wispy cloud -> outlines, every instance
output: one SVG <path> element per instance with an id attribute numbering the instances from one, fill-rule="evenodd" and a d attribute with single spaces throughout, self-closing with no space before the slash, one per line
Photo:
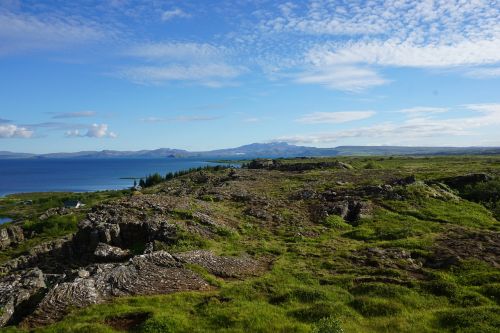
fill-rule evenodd
<path id="1" fill-rule="evenodd" d="M 276 5 L 278 11 L 260 13 L 260 21 L 249 38 L 259 50 L 259 63 L 273 74 L 281 72 L 300 72 L 293 80 L 298 83 L 319 84 L 331 89 L 358 92 L 390 82 L 382 73 L 387 68 L 402 67 L 426 69 L 451 69 L 472 78 L 491 78 L 500 76 L 497 68 L 483 66 L 500 64 L 500 33 L 498 22 L 500 7 L 489 1 L 466 2 L 450 1 L 419 1 L 403 0 L 378 2 L 352 1 L 346 2 L 311 0 L 298 3 Z M 260 41 L 266 37 L 269 42 L 265 48 L 259 49 Z M 295 41 L 291 44 L 286 42 L 291 39 Z"/>
<path id="2" fill-rule="evenodd" d="M 17 125 L 11 124 L 4 124 L 0 123 L 0 138 L 29 138 L 33 136 L 34 132 L 30 130 L 25 127 L 21 127 Z"/>
<path id="3" fill-rule="evenodd" d="M 406 114 L 408 116 L 416 117 L 421 116 L 440 113 L 444 113 L 449 111 L 449 108 L 437 107 L 428 107 L 419 106 L 415 107 L 409 108 L 399 110 L 398 112 Z"/>
<path id="4" fill-rule="evenodd" d="M 161 17 L 162 21 L 167 21 L 171 20 L 175 18 L 190 18 L 191 16 L 191 14 L 187 13 L 183 10 L 178 8 L 173 8 L 175 9 L 168 10 L 163 12 Z"/>
<path id="5" fill-rule="evenodd" d="M 276 138 L 274 141 L 284 141 L 297 144 L 330 144 L 346 138 L 356 138 L 366 140 L 380 139 L 381 138 L 391 140 L 400 144 L 404 141 L 418 144 L 422 138 L 443 138 L 469 136 L 478 135 L 477 130 L 495 126 L 500 126 L 500 104 L 493 104 L 472 104 L 456 107 L 457 110 L 473 112 L 471 115 L 454 118 L 438 119 L 430 116 L 424 117 L 412 117 L 411 111 L 408 118 L 400 123 L 392 121 L 356 128 L 330 132 L 284 136 Z M 434 108 L 439 110 L 442 108 Z"/>
<path id="6" fill-rule="evenodd" d="M 64 48 L 68 46 L 80 45 L 103 40 L 114 34 L 112 27 L 105 27 L 98 23 L 89 19 L 73 16 L 53 15 L 37 16 L 25 13 L 21 14 L 0 10 L 0 55 L 33 50 L 48 50 Z"/>
<path id="7" fill-rule="evenodd" d="M 308 114 L 300 118 L 296 119 L 296 122 L 307 124 L 333 124 L 342 123 L 369 118 L 376 114 L 374 111 L 343 111 L 339 112 L 316 112 Z"/>
<path id="8" fill-rule="evenodd" d="M 371 69 L 351 66 L 328 66 L 324 67 L 320 66 L 312 68 L 298 74 L 296 76 L 295 82 L 305 84 L 316 84 L 323 85 L 330 89 L 347 91 L 352 92 L 358 92 L 374 86 L 382 85 L 390 81 L 383 78 L 375 71 Z"/>
<path id="9" fill-rule="evenodd" d="M 96 116 L 97 113 L 94 111 L 80 111 L 78 112 L 73 112 L 59 113 L 55 113 L 52 117 L 53 119 L 57 119 L 76 118 L 83 118 L 92 117 Z"/>
<path id="10" fill-rule="evenodd" d="M 464 75 L 471 78 L 480 79 L 490 79 L 499 78 L 500 76 L 500 67 L 479 67 L 481 68 L 476 68 L 465 71 Z"/>
<path id="11" fill-rule="evenodd" d="M 0 124 L 11 123 L 12 121 L 7 119 L 1 118 L 0 119 Z"/>
<path id="12" fill-rule="evenodd" d="M 141 66 L 124 69 L 118 73 L 118 75 L 131 81 L 144 84 L 159 84 L 165 82 L 176 82 L 184 81 L 199 84 L 210 87 L 218 87 L 225 84 L 229 84 L 231 80 L 237 77 L 241 74 L 245 72 L 244 68 L 232 66 L 225 64 L 212 64 L 204 65 L 194 64 L 192 65 L 177 65 L 155 66 Z"/>
<path id="13" fill-rule="evenodd" d="M 223 118 L 220 116 L 203 116 L 191 115 L 193 116 L 179 115 L 181 116 L 171 117 L 150 117 L 142 118 L 141 120 L 142 122 L 151 123 L 155 123 L 176 122 L 197 122 L 210 121 L 217 120 Z"/>
<path id="14" fill-rule="evenodd" d="M 205 62 L 217 60 L 218 62 L 228 51 L 223 47 L 217 46 L 207 43 L 181 42 L 170 42 L 143 43 L 132 47 L 124 52 L 125 55 L 151 60 L 167 62 L 176 61 L 180 61 L 184 62 L 189 61 L 196 61 Z"/>

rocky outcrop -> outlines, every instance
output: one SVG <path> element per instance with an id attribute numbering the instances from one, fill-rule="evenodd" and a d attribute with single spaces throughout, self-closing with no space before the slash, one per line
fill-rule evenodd
<path id="1" fill-rule="evenodd" d="M 117 247 L 123 249 L 142 248 L 147 244 L 156 240 L 168 243 L 174 242 L 177 238 L 177 227 L 165 221 L 148 218 L 140 221 L 137 217 L 125 215 L 111 219 L 98 218 L 88 219 L 80 223 L 78 232 L 73 239 L 72 245 L 75 254 L 88 261 L 92 261 L 97 248 L 100 243 L 106 244 L 113 247 Z"/>
<path id="2" fill-rule="evenodd" d="M 87 267 L 72 280 L 63 282 L 56 285 L 46 294 L 33 312 L 21 322 L 23 326 L 31 327 L 45 325 L 59 320 L 72 308 L 79 308 L 94 304 L 101 303 L 113 297 L 139 295 L 150 295 L 170 293 L 177 291 L 196 290 L 207 290 L 211 288 L 209 284 L 198 275 L 192 271 L 183 267 L 182 263 L 165 251 L 159 251 L 150 254 L 135 256 L 126 263 L 116 263 L 98 264 Z"/>
<path id="3" fill-rule="evenodd" d="M 0 266 L 0 274 L 6 274 L 25 269 L 34 267 L 38 267 L 47 273 L 58 274 L 70 267 L 78 263 L 78 259 L 74 257 L 71 247 L 71 237 L 66 237 L 53 241 L 44 243 L 34 247 L 29 250 L 28 253 L 6 262 Z"/>
<path id="4" fill-rule="evenodd" d="M 36 268 L 9 275 L 0 279 L 0 327 L 1 327 L 7 324 L 16 324 L 23 315 L 27 315 L 40 298 L 43 294 L 47 287 L 43 272 L 37 268 Z"/>
<path id="5" fill-rule="evenodd" d="M 120 248 L 109 245 L 105 243 L 99 243 L 96 248 L 94 252 L 94 256 L 97 261 L 108 262 L 119 261 L 123 261 L 133 256 L 129 250 L 124 250 Z"/>
<path id="6" fill-rule="evenodd" d="M 54 216 L 58 216 L 65 215 L 71 213 L 71 212 L 68 208 L 62 207 L 57 207 L 55 208 L 51 208 L 47 210 L 41 215 L 39 217 L 40 220 L 45 220 L 49 218 Z"/>
<path id="7" fill-rule="evenodd" d="M 182 263 L 195 264 L 204 268 L 209 272 L 214 275 L 225 278 L 241 278 L 249 276 L 253 276 L 261 274 L 265 269 L 265 265 L 248 257 L 222 257 L 214 255 L 212 252 L 203 250 L 196 250 L 194 251 L 186 252 L 179 254 L 173 256 Z"/>
<path id="8" fill-rule="evenodd" d="M 5 227 L 0 229 L 0 250 L 2 250 L 8 247 L 16 244 L 23 241 L 24 239 L 24 235 L 23 230 L 21 227 L 14 225 L 10 225 L 12 226 Z"/>

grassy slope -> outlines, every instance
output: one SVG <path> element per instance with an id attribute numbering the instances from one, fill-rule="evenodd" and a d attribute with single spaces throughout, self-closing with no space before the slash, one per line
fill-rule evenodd
<path id="1" fill-rule="evenodd" d="M 262 276 L 242 281 L 224 281 L 201 272 L 219 289 L 204 293 L 181 293 L 161 296 L 123 298 L 74 312 L 61 322 L 39 330 L 43 332 L 115 332 L 106 322 L 107 318 L 134 312 L 146 312 L 152 316 L 136 330 L 147 332 L 340 332 L 496 332 L 500 329 L 500 270 L 480 260 L 467 260 L 449 269 L 424 269 L 425 279 L 397 266 L 389 267 L 382 263 L 375 265 L 361 265 L 350 259 L 352 255 L 366 248 L 402 248 L 414 254 L 427 255 L 438 237 L 459 226 L 466 232 L 476 230 L 500 231 L 500 224 L 484 206 L 464 200 L 445 200 L 433 198 L 415 184 L 405 190 L 411 193 L 405 201 L 379 201 L 372 217 L 363 219 L 356 227 L 331 217 L 322 223 L 309 222 L 305 204 L 288 202 L 289 195 L 302 188 L 325 189 L 384 183 L 387 179 L 415 174 L 420 181 L 475 172 L 486 172 L 500 176 L 500 157 L 370 158 L 345 158 L 339 159 L 355 166 L 354 170 L 316 170 L 293 174 L 273 172 L 252 182 L 252 192 L 268 198 L 282 221 L 266 222 L 244 214 L 244 204 L 227 200 L 209 202 L 211 210 L 237 222 L 236 232 L 221 232 L 217 239 L 206 240 L 187 237 L 183 243 L 167 250 L 180 251 L 201 246 L 226 255 L 248 253 L 256 257 L 273 257 L 272 269 Z M 171 218 L 180 220 L 189 216 L 189 212 L 180 212 Z M 390 278 L 401 283 L 382 283 L 376 277 Z M 192 211 L 200 203 L 192 198 Z M 177 186 L 179 180 L 175 179 L 167 186 Z M 3 331 L 23 331 L 16 328 L 8 328 Z M 161 186 L 146 191 L 155 193 Z M 349 182 L 338 186 L 337 181 Z"/>

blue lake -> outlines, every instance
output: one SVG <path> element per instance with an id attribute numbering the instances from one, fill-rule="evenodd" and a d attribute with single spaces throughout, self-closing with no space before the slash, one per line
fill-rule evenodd
<path id="1" fill-rule="evenodd" d="M 11 218 L 1 217 L 0 218 L 0 224 L 2 224 L 7 223 L 12 221 L 12 219 Z"/>
<path id="2" fill-rule="evenodd" d="M 163 175 L 167 173 L 197 167 L 218 164 L 201 160 L 173 158 L 165 158 L 161 159 L 22 159 L 0 160 L 0 196 L 15 193 L 34 192 L 61 191 L 85 192 L 90 191 L 123 189 L 133 185 L 133 179 L 122 179 L 126 178 L 140 178 L 156 172 Z"/>

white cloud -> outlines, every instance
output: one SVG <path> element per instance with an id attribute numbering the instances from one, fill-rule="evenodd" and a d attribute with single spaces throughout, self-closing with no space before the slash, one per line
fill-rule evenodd
<path id="1" fill-rule="evenodd" d="M 258 62 L 264 69 L 270 68 L 272 74 L 301 70 L 298 76 L 293 78 L 295 82 L 323 85 L 330 89 L 359 92 L 392 81 L 379 74 L 385 69 L 391 67 L 402 67 L 428 69 L 451 69 L 472 78 L 492 78 L 500 76 L 498 67 L 483 68 L 500 63 L 500 8 L 495 1 L 436 1 L 390 0 L 381 2 L 371 1 L 353 1 L 343 2 L 323 0 L 312 0 L 295 3 L 290 6 L 277 6 L 276 11 L 260 14 L 260 21 L 253 33 L 248 35 L 258 53 Z"/>
<path id="2" fill-rule="evenodd" d="M 142 122 L 151 123 L 174 122 L 192 122 L 209 121 L 216 120 L 222 118 L 219 116 L 196 116 L 198 115 L 190 116 L 183 115 L 179 116 L 167 118 L 157 117 L 150 117 L 142 118 L 141 120 Z"/>
<path id="3" fill-rule="evenodd" d="M 448 140 L 452 137 L 477 136 L 479 134 L 478 130 L 500 126 L 500 104 L 491 103 L 493 104 L 470 104 L 455 108 L 458 110 L 473 112 L 471 115 L 455 118 L 437 119 L 427 114 L 427 117 L 412 117 L 415 115 L 407 112 L 408 118 L 400 123 L 394 122 L 388 122 L 376 124 L 369 126 L 330 132 L 284 136 L 275 139 L 274 141 L 284 141 L 297 144 L 314 144 L 319 145 L 326 144 L 330 144 L 346 138 L 357 138 L 367 142 L 373 142 L 374 139 L 385 139 L 400 143 L 404 141 L 414 144 L 421 144 L 422 140 L 428 138 L 442 138 Z M 440 111 L 443 108 L 433 108 Z"/>
<path id="4" fill-rule="evenodd" d="M 328 66 L 358 64 L 365 64 L 385 66 L 432 68 L 439 67 L 446 67 L 491 64 L 500 62 L 500 39 L 484 39 L 480 40 L 466 40 L 451 44 L 431 43 L 418 44 L 407 40 L 403 41 L 388 40 L 384 41 L 363 41 L 338 45 L 330 43 L 310 50 L 307 55 L 310 61 L 317 66 Z"/>
<path id="5" fill-rule="evenodd" d="M 358 120 L 366 119 L 375 115 L 375 111 L 345 111 L 343 112 L 315 112 L 304 116 L 300 118 L 296 119 L 297 122 L 307 124 L 318 124 L 329 123 L 333 124 L 342 123 Z"/>
<path id="6" fill-rule="evenodd" d="M 399 110 L 400 113 L 404 113 L 408 116 L 415 117 L 432 114 L 443 113 L 448 112 L 450 108 L 436 107 L 428 107 L 418 106 L 416 107 L 408 108 Z"/>
<path id="7" fill-rule="evenodd" d="M 235 78 L 246 71 L 244 68 L 232 66 L 225 64 L 213 63 L 215 64 L 198 65 L 200 64 L 186 65 L 147 66 L 141 66 L 124 69 L 118 75 L 136 83 L 149 83 L 158 84 L 163 82 L 176 81 L 186 81 L 212 87 L 216 87 L 220 84 L 222 85 L 229 80 Z"/>
<path id="8" fill-rule="evenodd" d="M 138 45 L 130 48 L 124 55 L 139 58 L 142 62 L 142 64 L 125 68 L 117 73 L 118 76 L 129 80 L 136 83 L 150 83 L 157 84 L 167 82 L 178 82 L 185 81 L 210 87 L 219 87 L 233 84 L 232 80 L 248 70 L 242 66 L 232 65 L 226 59 L 229 54 L 228 50 L 224 47 L 214 45 L 206 43 L 174 42 L 162 42 L 158 43 L 151 43 Z"/>
<path id="9" fill-rule="evenodd" d="M 8 54 L 22 51 L 39 50 L 48 50 L 62 48 L 73 45 L 81 45 L 86 43 L 100 41 L 114 34 L 111 27 L 104 27 L 95 22 L 73 16 L 45 16 L 41 17 L 28 14 L 16 14 L 4 11 L 0 11 L 0 54 Z"/>
<path id="10" fill-rule="evenodd" d="M 16 125 L 12 124 L 5 124 L 0 123 L 0 138 L 29 138 L 33 136 L 34 132 L 24 127 L 20 127 Z"/>
<path id="11" fill-rule="evenodd" d="M 305 84 L 317 84 L 324 85 L 330 89 L 347 91 L 352 92 L 358 92 L 371 87 L 381 85 L 389 82 L 373 70 L 366 68 L 362 68 L 351 66 L 314 66 L 313 69 L 307 70 L 296 75 L 295 82 Z"/>
<path id="12" fill-rule="evenodd" d="M 262 121 L 262 119 L 257 117 L 251 117 L 243 119 L 243 122 L 248 123 L 257 123 L 261 121 Z"/>
<path id="13" fill-rule="evenodd" d="M 188 13 L 187 13 L 181 9 L 177 8 L 173 8 L 175 9 L 165 11 L 163 12 L 161 17 L 162 21 L 167 21 L 171 20 L 175 18 L 189 18 L 192 16 Z"/>
<path id="14" fill-rule="evenodd" d="M 55 113 L 53 117 L 52 118 L 56 119 L 75 118 L 79 118 L 92 117 L 96 115 L 97 113 L 94 111 L 80 111 L 78 112 L 73 112 L 59 113 Z"/>
<path id="15" fill-rule="evenodd" d="M 125 54 L 131 56 L 143 58 L 150 60 L 163 61 L 167 62 L 174 61 L 180 61 L 184 62 L 189 61 L 207 61 L 220 60 L 227 51 L 225 48 L 216 46 L 206 43 L 180 42 L 158 42 L 156 43 L 148 43 L 135 46 L 128 50 Z"/>
<path id="16" fill-rule="evenodd" d="M 65 132 L 65 137 L 78 137 L 101 138 L 116 138 L 117 134 L 108 130 L 108 124 L 92 124 L 87 128 L 86 133 L 84 133 L 78 129 L 72 129 Z"/>
<path id="17" fill-rule="evenodd" d="M 482 67 L 478 68 L 472 69 L 465 71 L 465 76 L 472 78 L 479 79 L 491 79 L 500 77 L 500 67 Z"/>

